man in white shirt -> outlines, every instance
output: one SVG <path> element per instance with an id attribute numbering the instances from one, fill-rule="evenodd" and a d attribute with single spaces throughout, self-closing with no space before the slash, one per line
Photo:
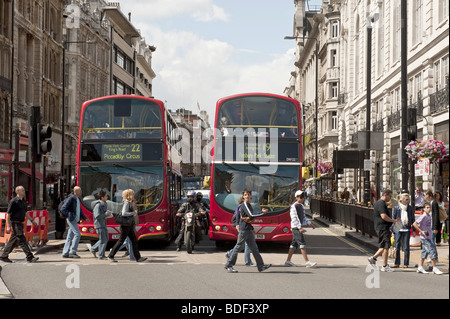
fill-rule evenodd
<path id="1" fill-rule="evenodd" d="M 293 239 L 290 245 L 287 260 L 285 263 L 285 266 L 296 266 L 291 261 L 291 259 L 296 249 L 296 248 L 300 248 L 304 259 L 306 263 L 306 267 L 313 267 L 317 264 L 314 262 L 310 262 L 307 255 L 306 248 L 306 242 L 303 235 L 306 231 L 303 226 L 310 226 L 315 230 L 315 226 L 306 218 L 305 210 L 303 204 L 305 200 L 305 192 L 299 190 L 295 193 L 296 201 L 291 207 L 290 211 L 292 234 L 293 232 Z"/>

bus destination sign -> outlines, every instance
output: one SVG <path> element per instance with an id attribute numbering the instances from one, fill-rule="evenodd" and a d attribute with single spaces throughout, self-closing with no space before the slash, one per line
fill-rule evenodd
<path id="1" fill-rule="evenodd" d="M 102 144 L 102 160 L 107 162 L 110 161 L 143 161 L 142 150 L 142 144 Z"/>

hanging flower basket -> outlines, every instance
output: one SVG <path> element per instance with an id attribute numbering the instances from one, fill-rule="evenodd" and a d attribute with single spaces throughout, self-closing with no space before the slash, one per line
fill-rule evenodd
<path id="1" fill-rule="evenodd" d="M 449 157 L 449 153 L 442 141 L 433 140 L 429 140 L 419 141 L 415 140 L 410 142 L 405 148 L 406 153 L 408 157 L 412 160 L 417 160 L 420 158 L 428 158 L 430 162 L 435 163 L 443 162 L 447 161 Z"/>
<path id="2" fill-rule="evenodd" d="M 317 164 L 317 168 L 318 172 L 322 175 L 324 175 L 333 171 L 333 166 L 332 162 L 328 162 L 324 163 L 319 163 Z"/>

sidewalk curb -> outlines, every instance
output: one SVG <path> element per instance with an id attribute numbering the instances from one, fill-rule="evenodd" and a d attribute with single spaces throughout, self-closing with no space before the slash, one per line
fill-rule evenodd
<path id="1" fill-rule="evenodd" d="M 334 223 L 326 219 L 320 217 L 316 214 L 313 215 L 309 208 L 305 209 L 307 216 L 315 221 L 328 228 L 334 233 L 341 236 L 348 238 L 374 251 L 374 252 L 378 250 L 378 238 L 373 237 L 371 238 L 368 236 L 337 223 Z M 445 245 L 438 248 L 439 261 L 436 266 L 442 271 L 447 274 L 449 273 L 449 263 L 448 256 L 449 252 L 448 249 L 448 245 Z M 416 268 L 420 260 L 420 254 L 421 250 L 413 249 L 410 254 L 410 268 Z M 425 262 L 424 266 L 426 270 L 428 265 L 428 270 L 432 270 L 431 263 Z M 402 255 L 403 258 L 403 252 Z"/>
<path id="2" fill-rule="evenodd" d="M 13 295 L 12 295 L 7 287 L 3 281 L 1 277 L 2 266 L 0 264 L 0 300 L 3 299 L 14 299 Z"/>

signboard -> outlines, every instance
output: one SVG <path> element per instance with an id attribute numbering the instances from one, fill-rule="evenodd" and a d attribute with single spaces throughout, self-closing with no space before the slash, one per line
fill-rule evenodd
<path id="1" fill-rule="evenodd" d="M 81 146 L 81 162 L 113 162 L 117 163 L 124 162 L 163 161 L 163 152 L 162 143 L 101 143 L 93 144 L 95 143 L 83 144 Z"/>
<path id="2" fill-rule="evenodd" d="M 430 174 L 430 163 L 428 158 L 424 158 L 418 160 L 417 164 L 415 164 L 415 175 L 418 176 L 426 176 Z"/>
<path id="3" fill-rule="evenodd" d="M 111 161 L 117 162 L 118 161 L 142 161 L 142 144 L 102 144 L 102 161 L 106 162 Z"/>

